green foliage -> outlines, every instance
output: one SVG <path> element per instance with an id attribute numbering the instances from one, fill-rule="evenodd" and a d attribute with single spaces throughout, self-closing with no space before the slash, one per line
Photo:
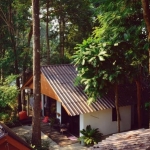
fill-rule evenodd
<path id="1" fill-rule="evenodd" d="M 91 32 L 92 31 L 93 21 L 93 10 L 89 1 L 90 0 L 81 0 L 83 1 L 78 0 L 74 1 L 70 0 L 62 0 L 58 1 L 53 1 L 52 4 L 49 0 L 49 5 L 50 8 L 48 13 L 49 27 L 50 29 L 49 34 L 51 54 L 50 53 L 51 59 L 52 60 L 50 60 L 52 64 L 61 63 L 69 63 L 68 59 L 74 52 L 74 48 L 77 43 L 81 43 L 83 39 L 87 38 Z M 64 45 L 65 60 L 62 61 L 60 58 L 60 46 L 62 43 L 61 44 L 59 40 L 60 28 L 62 33 L 61 37 L 62 36 L 64 35 L 64 41 L 63 45 Z M 45 38 L 45 34 L 44 32 L 44 36 L 41 37 L 42 48 L 42 61 L 46 61 L 43 58 L 46 58 L 47 54 L 47 51 Z M 42 19 L 43 25 L 46 21 L 46 17 L 47 11 L 42 11 Z M 60 18 L 65 20 L 64 21 L 64 27 L 63 32 L 60 27 L 59 22 L 60 22 Z M 42 1 L 41 4 L 42 4 L 41 8 L 44 10 L 46 9 L 47 4 L 46 4 L 48 1 Z M 43 27 L 44 27 L 40 34 L 42 34 L 45 29 L 44 25 Z M 55 22 L 55 23 L 52 22 L 56 21 Z M 45 62 L 42 63 L 45 64 Z"/>
<path id="2" fill-rule="evenodd" d="M 116 0 L 115 3 L 111 2 L 108 0 L 104 1 L 102 0 L 97 10 L 98 14 L 97 21 L 99 22 L 99 26 L 95 27 L 92 35 L 88 39 L 83 41 L 82 44 L 78 44 L 75 49 L 76 51 L 73 56 L 73 63 L 77 66 L 78 72 L 77 78 L 80 78 L 80 83 L 85 86 L 85 91 L 89 98 L 88 102 L 90 103 L 96 100 L 97 97 L 102 96 L 108 92 L 112 88 L 114 84 L 121 84 L 127 81 L 127 79 L 134 82 L 141 72 L 141 67 L 143 76 L 147 73 L 148 51 L 147 49 L 148 45 L 145 28 L 143 25 L 143 22 L 141 9 L 141 5 L 139 1 L 135 1 L 127 4 L 127 1 L 122 1 Z"/>
<path id="3" fill-rule="evenodd" d="M 33 149 L 36 150 L 52 150 L 54 148 L 50 147 L 52 148 L 49 148 L 50 142 L 48 141 L 42 140 L 41 146 L 40 146 L 36 148 L 34 147 L 36 146 L 32 146 Z"/>
<path id="4" fill-rule="evenodd" d="M 145 110 L 149 110 L 150 104 L 150 102 L 146 102 L 144 105 Z"/>
<path id="5" fill-rule="evenodd" d="M 2 70 L 2 75 L 4 78 L 12 73 L 17 74 L 21 73 L 17 71 L 19 67 L 19 70 L 22 70 L 22 65 L 30 65 L 31 57 L 32 53 L 31 48 L 27 53 L 25 52 L 27 47 L 28 47 L 28 40 L 29 28 L 32 21 L 31 20 L 31 14 L 29 14 L 29 7 L 31 7 L 31 1 L 28 0 L 26 1 L 13 0 L 9 1 L 7 0 L 4 2 L 1 1 L 0 8 L 0 20 L 1 18 L 0 29 L 1 29 L 0 38 L 2 39 L 0 42 L 1 47 L 0 48 L 0 67 Z M 11 23 L 9 22 L 11 19 Z"/>
<path id="6" fill-rule="evenodd" d="M 7 77 L 5 81 L 6 82 L 1 83 L 0 88 L 0 108 L 2 113 L 0 115 L 0 121 L 2 121 L 6 122 L 16 120 L 16 115 L 17 111 L 16 113 L 17 101 L 17 96 L 19 91 L 16 86 L 14 82 L 17 76 L 12 75 L 8 77 Z"/>
<path id="7" fill-rule="evenodd" d="M 14 124 L 18 122 L 18 118 L 17 111 L 15 110 L 10 109 L 12 108 L 6 107 L 3 109 L 4 108 L 0 108 L 2 111 L 0 114 L 0 122 L 7 123 L 9 125 Z M 3 110 L 6 109 L 8 110 Z"/>
<path id="8" fill-rule="evenodd" d="M 9 120 L 9 116 L 10 118 L 9 114 L 3 113 L 4 112 L 0 113 L 0 121 L 4 122 L 8 122 Z"/>
<path id="9" fill-rule="evenodd" d="M 114 83 L 120 83 L 121 80 L 123 80 L 124 74 L 123 65 L 124 67 L 125 62 L 123 58 L 123 56 L 121 56 L 122 51 L 119 50 L 119 45 L 118 47 L 114 46 L 107 42 L 100 41 L 94 38 L 89 38 L 81 44 L 77 44 L 76 50 L 77 50 L 72 58 L 73 58 L 73 63 L 78 66 L 77 68 L 78 74 L 77 78 L 80 78 L 80 83 L 84 85 L 85 86 L 84 90 L 87 94 L 89 98 L 88 101 L 90 104 L 93 100 L 94 102 L 98 96 L 103 96 L 111 87 Z M 118 49 L 118 51 L 111 51 L 111 49 Z"/>
<path id="10" fill-rule="evenodd" d="M 50 141 L 44 140 L 41 141 L 41 146 L 40 146 L 36 148 L 35 147 L 35 146 L 31 144 L 31 136 L 22 136 L 28 144 L 30 144 L 33 149 L 36 150 L 53 150 L 53 148 L 50 144 L 52 143 Z"/>
<path id="11" fill-rule="evenodd" d="M 82 135 L 79 139 L 79 141 L 81 141 L 82 143 L 82 141 L 88 146 L 98 143 L 101 139 L 102 137 L 102 133 L 99 132 L 98 128 L 94 129 L 92 129 L 90 125 L 87 125 L 86 129 L 81 130 L 80 133 L 82 133 Z"/>
<path id="12" fill-rule="evenodd" d="M 4 81 L 2 85 L 1 83 L 0 90 L 0 106 L 3 107 L 9 106 L 12 110 L 14 110 L 17 104 L 17 96 L 19 91 L 18 90 L 15 84 L 16 83 L 13 83 L 16 77 L 17 76 L 10 75 L 12 76 L 7 77 L 5 81 L 5 83 Z"/>

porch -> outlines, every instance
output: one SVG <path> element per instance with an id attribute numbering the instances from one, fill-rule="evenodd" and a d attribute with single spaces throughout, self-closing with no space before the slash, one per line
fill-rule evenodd
<path id="1" fill-rule="evenodd" d="M 75 143 L 79 143 L 78 139 L 79 138 L 73 135 L 68 131 L 66 131 L 62 133 L 60 132 L 59 128 L 52 127 L 48 124 L 50 123 L 46 123 L 42 122 L 43 118 L 42 116 L 41 121 L 41 131 L 55 142 L 60 146 L 62 147 L 68 145 L 74 144 Z"/>

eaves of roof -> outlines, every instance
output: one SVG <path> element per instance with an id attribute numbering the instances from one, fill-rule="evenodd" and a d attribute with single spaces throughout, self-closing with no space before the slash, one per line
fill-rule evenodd
<path id="1" fill-rule="evenodd" d="M 32 81 L 33 83 L 33 76 L 31 76 L 27 81 L 21 88 L 21 90 L 25 89 L 26 88 L 29 86 Z"/>
<path id="2" fill-rule="evenodd" d="M 33 148 L 29 146 L 31 145 L 28 144 L 22 139 L 17 135 L 8 127 L 4 124 L 2 123 L 0 123 L 0 125 L 3 129 L 3 135 L 1 132 L 0 135 L 2 135 L 1 139 L 2 138 L 3 138 L 7 136 L 8 135 L 9 136 L 20 143 L 26 147 L 31 150 L 33 150 Z"/>

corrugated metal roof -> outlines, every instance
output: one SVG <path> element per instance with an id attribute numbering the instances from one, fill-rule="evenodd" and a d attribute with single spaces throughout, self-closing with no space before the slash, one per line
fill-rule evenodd
<path id="1" fill-rule="evenodd" d="M 107 109 L 115 107 L 114 98 L 114 94 L 110 93 L 106 95 L 102 98 L 98 99 L 97 102 L 95 102 L 90 105 L 87 104 L 87 97 L 83 90 L 83 87 L 79 86 L 75 86 L 74 83 L 77 73 L 77 72 L 74 66 L 70 64 L 61 65 L 57 65 L 43 66 L 41 68 L 41 72 L 43 73 L 50 85 L 56 93 L 62 103 L 62 105 L 66 107 L 68 111 L 71 116 L 87 113 L 93 112 L 95 111 Z M 133 100 L 133 97 L 129 96 L 129 94 L 124 91 L 121 91 L 120 93 L 119 106 L 126 106 L 131 104 L 131 100 Z"/>

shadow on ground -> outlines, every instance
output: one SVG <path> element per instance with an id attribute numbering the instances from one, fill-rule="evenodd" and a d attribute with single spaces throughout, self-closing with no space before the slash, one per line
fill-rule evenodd
<path id="1" fill-rule="evenodd" d="M 63 134 L 58 131 L 57 129 L 53 128 L 52 129 L 48 123 L 43 123 L 41 120 L 41 131 L 48 136 L 55 142 L 60 146 L 64 146 L 69 145 L 76 143 L 79 143 L 78 139 L 72 135 L 68 132 L 64 132 Z"/>

